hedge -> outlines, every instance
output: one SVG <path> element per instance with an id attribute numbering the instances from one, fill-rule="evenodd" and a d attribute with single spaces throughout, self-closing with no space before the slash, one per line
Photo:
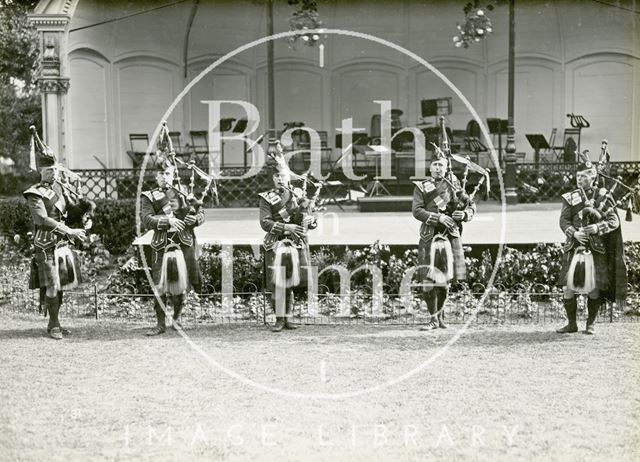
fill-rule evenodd
<path id="1" fill-rule="evenodd" d="M 537 293 L 559 292 L 559 277 L 562 249 L 561 244 L 538 244 L 526 249 L 504 248 L 501 265 L 492 284 L 502 290 L 517 292 L 524 286 L 531 288 L 535 284 Z M 369 246 L 356 248 L 334 247 L 319 247 L 312 251 L 311 263 L 321 271 L 331 265 L 340 265 L 352 271 L 365 264 L 375 265 L 382 270 L 385 294 L 399 294 L 401 282 L 406 270 L 418 265 L 416 248 L 386 246 L 375 243 Z M 235 247 L 232 256 L 217 246 L 204 246 L 199 262 L 203 278 L 203 292 L 221 292 L 221 266 L 233 257 L 233 284 L 236 292 L 244 292 L 252 289 L 263 290 L 263 269 L 261 256 L 256 256 L 249 247 Z M 135 258 L 131 258 L 111 279 L 111 290 L 128 292 L 128 288 L 135 287 L 137 293 L 149 293 L 149 288 L 143 271 Z M 492 253 L 495 247 L 486 247 L 479 258 L 467 256 L 467 284 L 471 287 L 478 284 L 487 287 L 494 264 Z M 640 293 L 640 242 L 626 242 L 625 254 L 631 291 Z M 351 290 L 371 293 L 371 275 L 365 271 L 356 272 L 351 281 Z M 326 272 L 320 276 L 319 282 L 330 294 L 340 292 L 339 278 L 337 272 Z M 468 254 L 474 253 L 468 248 Z"/>
<path id="2" fill-rule="evenodd" d="M 118 255 L 123 254 L 131 245 L 135 236 L 135 200 L 96 200 L 96 208 L 91 232 L 97 234 L 101 239 L 105 247 L 111 254 Z M 32 219 L 25 199 L 20 197 L 0 199 L 0 233 L 8 237 L 21 249 L 29 248 L 31 238 L 29 234 L 33 229 Z"/>

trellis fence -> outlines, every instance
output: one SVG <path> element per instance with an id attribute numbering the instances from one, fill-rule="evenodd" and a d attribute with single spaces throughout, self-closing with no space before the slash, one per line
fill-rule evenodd
<path id="1" fill-rule="evenodd" d="M 132 199 L 137 197 L 138 188 L 140 180 L 140 170 L 130 169 L 98 169 L 94 170 L 80 170 L 74 171 L 80 175 L 83 194 L 89 199 Z M 251 176 L 245 179 L 235 179 L 245 175 L 249 168 L 227 168 L 222 170 L 222 176 L 227 179 L 217 182 L 219 203 L 219 207 L 255 207 L 258 203 L 257 193 L 273 187 L 271 177 L 263 173 Z M 147 170 L 142 177 L 142 191 L 156 187 L 154 170 Z M 193 180 L 193 191 L 199 195 L 205 186 L 205 181 L 196 176 Z M 182 172 L 181 181 L 188 188 L 191 184 L 191 178 L 188 172 Z M 210 194 L 204 205 L 209 207 L 213 207 L 213 199 Z"/>
<path id="2" fill-rule="evenodd" d="M 516 166 L 516 183 L 519 202 L 538 202 L 559 200 L 560 195 L 576 188 L 575 174 L 579 165 L 575 163 L 549 163 L 547 164 L 520 164 Z M 610 166 L 610 176 L 620 178 L 622 182 L 632 187 L 636 185 L 640 176 L 640 162 L 612 162 Z M 619 187 L 615 197 L 619 199 L 625 192 Z"/>

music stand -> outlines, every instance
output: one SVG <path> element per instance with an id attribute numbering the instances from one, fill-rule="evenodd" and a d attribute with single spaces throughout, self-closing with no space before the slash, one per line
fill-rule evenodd
<path id="1" fill-rule="evenodd" d="M 544 135 L 540 134 L 525 134 L 526 137 L 530 145 L 534 150 L 534 162 L 537 170 L 540 160 L 540 150 L 542 149 L 547 150 L 551 149 Z"/>
<path id="2" fill-rule="evenodd" d="M 391 152 L 393 151 L 387 151 L 386 147 L 379 145 L 371 145 L 367 147 L 371 149 L 366 151 L 365 150 L 365 154 L 373 157 L 375 161 L 376 175 L 373 182 L 368 188 L 369 189 L 368 194 L 370 197 L 383 195 L 384 194 L 391 196 L 390 192 L 388 190 L 379 179 L 379 162 L 381 162 L 381 157 L 383 153 Z"/>
<path id="3" fill-rule="evenodd" d="M 502 135 L 507 134 L 508 120 L 504 119 L 494 118 L 487 118 L 487 123 L 490 134 L 494 135 L 498 135 L 498 155 L 499 165 L 502 165 Z"/>

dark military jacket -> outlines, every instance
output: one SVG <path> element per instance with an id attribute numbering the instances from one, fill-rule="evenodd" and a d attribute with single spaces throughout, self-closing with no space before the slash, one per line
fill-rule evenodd
<path id="1" fill-rule="evenodd" d="M 61 190 L 59 186 L 46 183 L 40 183 L 30 187 L 23 194 L 27 201 L 34 224 L 34 245 L 38 248 L 45 250 L 54 247 L 59 240 L 65 236 L 69 229 L 63 222 L 65 215 L 67 205 L 65 201 Z"/>
<path id="2" fill-rule="evenodd" d="M 594 235 L 589 235 L 589 243 L 592 250 L 601 254 L 605 252 L 605 245 L 603 236 L 617 229 L 621 225 L 614 206 L 615 202 L 611 195 L 605 190 L 597 191 L 594 189 L 584 191 L 584 195 L 578 188 L 562 195 L 562 206 L 559 223 L 560 227 L 567 237 L 564 246 L 565 253 L 581 244 L 573 237 L 576 231 L 587 224 L 583 220 L 583 213 L 586 207 L 597 208 L 604 201 L 608 202 L 603 209 L 601 220 L 595 223 L 598 227 L 598 233 Z"/>
<path id="3" fill-rule="evenodd" d="M 195 242 L 195 236 L 193 228 L 204 223 L 204 213 L 201 208 L 196 214 L 196 223 L 192 226 L 186 226 L 183 231 L 179 231 L 172 229 L 169 223 L 169 217 L 175 217 L 183 220 L 190 208 L 183 197 L 171 189 L 163 189 L 157 188 L 150 191 L 143 192 L 141 196 L 141 219 L 145 229 L 154 231 L 151 244 L 152 249 L 157 251 L 163 249 L 167 244 L 170 237 L 175 241 L 187 246 L 192 246 Z M 178 208 L 174 210 L 171 205 L 171 199 L 177 199 L 178 203 Z"/>
<path id="4" fill-rule="evenodd" d="M 416 181 L 414 191 L 412 207 L 413 216 L 422 223 L 420 230 L 420 239 L 426 242 L 430 241 L 436 233 L 441 233 L 449 235 L 451 237 L 459 237 L 463 227 L 460 223 L 456 229 L 448 229 L 439 222 L 440 215 L 444 213 L 450 216 L 452 212 L 457 209 L 465 212 L 465 221 L 470 221 L 473 217 L 477 208 L 474 203 L 465 203 L 462 209 L 457 208 L 455 193 L 450 185 L 445 179 L 437 180 L 432 178 L 428 178 L 422 181 Z M 459 180 L 453 175 L 453 183 L 456 188 L 460 188 Z"/>
<path id="5" fill-rule="evenodd" d="M 291 224 L 302 225 L 302 221 L 305 215 L 304 207 L 300 204 L 297 198 L 288 190 L 281 192 L 274 189 L 259 194 L 260 198 L 260 224 L 263 230 L 267 233 L 264 239 L 263 244 L 266 250 L 271 250 L 279 240 L 290 239 L 301 245 L 306 243 L 306 238 L 300 240 L 289 234 L 284 227 L 285 224 Z M 318 225 L 315 221 L 307 227 L 312 230 Z"/>

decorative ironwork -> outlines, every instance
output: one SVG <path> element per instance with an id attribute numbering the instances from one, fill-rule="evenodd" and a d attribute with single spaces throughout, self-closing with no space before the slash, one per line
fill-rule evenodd
<path id="1" fill-rule="evenodd" d="M 561 292 L 550 292 L 542 286 L 493 287 L 488 293 L 480 283 L 470 287 L 460 284 L 453 286 L 443 309 L 448 324 L 464 324 L 471 318 L 474 324 L 496 325 L 549 324 L 560 324 L 564 318 Z M 301 300 L 294 308 L 294 316 L 298 322 L 316 324 L 388 324 L 411 325 L 426 323 L 430 317 L 420 297 L 413 294 L 384 294 L 378 304 L 372 295 L 359 292 L 348 293 L 342 296 L 323 290 L 310 300 Z M 210 323 L 259 324 L 273 321 L 273 315 L 268 302 L 268 294 L 250 284 L 238 291 L 235 287 L 233 293 L 217 292 L 213 287 L 204 288 L 203 293 L 188 293 L 182 320 L 191 325 Z M 65 302 L 62 308 L 63 316 L 91 317 L 96 319 L 153 321 L 153 295 L 137 293 L 135 289 L 115 293 L 99 289 L 96 285 L 88 284 L 75 291 L 65 292 Z M 27 288 L 27 277 L 17 281 L 0 275 L 0 313 L 43 313 L 38 302 L 38 292 Z M 626 304 L 607 303 L 600 312 L 598 322 L 640 322 L 637 306 L 640 293 L 629 292 Z M 583 301 L 579 303 L 579 318 L 586 318 L 586 307 Z M 475 310 L 482 296 L 485 300 L 480 308 Z M 29 267 L 23 266 L 21 270 L 27 272 Z M 7 274 L 15 274 L 16 267 L 12 270 Z M 344 305 L 349 309 L 344 313 Z"/>
<path id="2" fill-rule="evenodd" d="M 521 164 L 517 166 L 516 181 L 519 202 L 557 201 L 563 193 L 573 190 L 576 186 L 575 176 L 579 163 L 554 163 L 536 166 L 536 164 Z M 628 162 L 611 162 L 610 167 L 611 176 L 620 177 L 622 182 L 628 185 L 636 185 L 640 177 L 640 163 L 630 161 Z M 619 191 L 616 195 L 616 199 L 621 199 L 617 195 L 622 195 L 625 191 Z"/>
<path id="3" fill-rule="evenodd" d="M 93 170 L 74 170 L 81 178 L 84 196 L 91 200 L 102 199 L 136 199 L 141 170 L 133 169 L 95 169 Z M 248 171 L 249 167 L 222 168 L 222 179 L 219 183 L 218 188 L 220 207 L 258 207 L 258 193 L 272 187 L 271 179 L 268 175 L 263 173 L 244 179 L 230 179 L 240 177 Z M 151 171 L 146 171 L 143 180 L 142 191 L 155 187 L 155 174 Z M 189 172 L 182 172 L 184 184 L 189 182 Z M 213 207 L 212 202 L 205 202 L 205 207 Z M 195 179 L 196 187 L 203 186 L 196 183 L 203 180 Z"/>

